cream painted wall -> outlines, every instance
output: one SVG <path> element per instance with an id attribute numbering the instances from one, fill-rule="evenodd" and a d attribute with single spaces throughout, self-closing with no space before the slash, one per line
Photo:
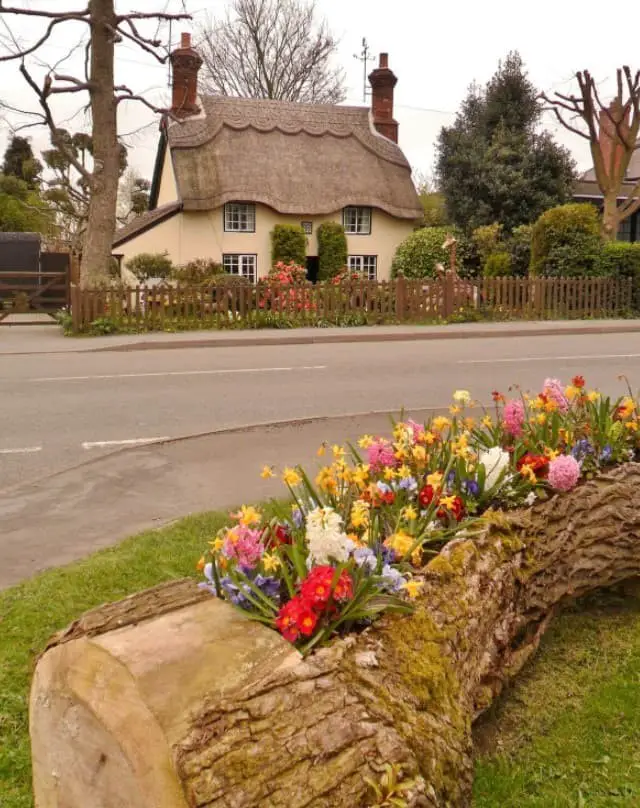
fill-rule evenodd
<path id="1" fill-rule="evenodd" d="M 257 268 L 259 277 L 266 275 L 271 267 L 271 248 L 270 233 L 276 224 L 298 224 L 302 221 L 313 221 L 313 233 L 308 239 L 307 255 L 317 255 L 317 229 L 323 221 L 342 221 L 342 211 L 326 216 L 289 216 L 283 215 L 266 206 L 256 204 L 256 233 L 233 233 L 224 231 L 223 208 L 210 211 L 188 211 L 180 213 L 120 246 L 114 251 L 124 255 L 124 261 L 141 252 L 167 252 L 174 263 L 182 264 L 197 258 L 212 258 L 221 262 L 223 253 L 257 254 Z M 347 235 L 349 255 L 377 255 L 378 280 L 387 280 L 390 275 L 391 263 L 398 245 L 412 232 L 414 226 L 412 222 L 396 219 L 375 208 L 372 212 L 371 235 Z"/>
<path id="2" fill-rule="evenodd" d="M 178 201 L 178 191 L 169 148 L 167 148 L 162 172 L 158 194 L 157 207 L 173 202 Z"/>

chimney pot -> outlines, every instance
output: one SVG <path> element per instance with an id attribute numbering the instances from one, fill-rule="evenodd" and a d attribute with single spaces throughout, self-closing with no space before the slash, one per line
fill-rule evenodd
<path id="1" fill-rule="evenodd" d="M 373 70 L 369 76 L 369 80 L 372 88 L 372 108 L 373 122 L 376 129 L 380 134 L 397 143 L 398 139 L 398 125 L 394 117 L 394 89 L 398 79 L 388 66 L 388 53 L 379 53 L 379 67 Z"/>
<path id="2" fill-rule="evenodd" d="M 191 46 L 191 34 L 184 31 L 181 35 L 181 47 L 171 53 L 171 61 L 173 77 L 172 86 L 172 104 L 171 111 L 174 116 L 180 118 L 185 118 L 199 113 L 200 109 L 197 104 L 198 80 L 198 73 L 203 60 Z"/>

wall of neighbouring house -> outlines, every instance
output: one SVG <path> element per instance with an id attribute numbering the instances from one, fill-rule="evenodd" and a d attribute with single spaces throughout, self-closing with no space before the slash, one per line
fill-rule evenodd
<path id="1" fill-rule="evenodd" d="M 271 246 L 270 233 L 276 224 L 299 224 L 303 221 L 312 221 L 314 230 L 308 238 L 307 256 L 317 255 L 317 230 L 322 221 L 342 221 L 342 211 L 322 216 L 293 216 L 283 215 L 264 205 L 256 205 L 256 231 L 252 233 L 224 232 L 224 212 L 222 207 L 211 211 L 185 211 L 178 214 L 116 248 L 118 253 L 123 254 L 123 264 L 136 254 L 143 252 L 167 252 L 175 264 L 182 264 L 197 258 L 211 258 L 221 262 L 223 253 L 257 254 L 258 277 L 266 276 L 271 266 Z M 383 280 L 390 278 L 391 265 L 397 246 L 414 230 L 414 222 L 397 219 L 378 209 L 373 209 L 371 235 L 347 235 L 349 255 L 377 255 L 378 279 Z"/>
<path id="2" fill-rule="evenodd" d="M 157 207 L 161 207 L 162 205 L 174 202 L 178 199 L 178 193 L 176 181 L 171 158 L 170 149 L 167 148 L 158 192 Z"/>

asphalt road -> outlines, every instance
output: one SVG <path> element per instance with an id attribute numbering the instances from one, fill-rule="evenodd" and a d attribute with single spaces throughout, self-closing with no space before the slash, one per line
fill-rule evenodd
<path id="1" fill-rule="evenodd" d="M 128 352 L 62 353 L 0 356 L 0 395 L 2 403 L 2 429 L 0 433 L 0 490 L 66 469 L 125 446 L 228 428 L 319 416 L 446 407 L 455 388 L 467 388 L 479 400 L 487 402 L 493 389 L 505 390 L 511 384 L 536 389 L 546 375 L 567 378 L 578 372 L 586 376 L 589 384 L 613 395 L 624 391 L 619 376 L 626 373 L 633 385 L 640 387 L 640 334 L 596 334 L 410 342 L 368 343 L 164 349 Z"/>

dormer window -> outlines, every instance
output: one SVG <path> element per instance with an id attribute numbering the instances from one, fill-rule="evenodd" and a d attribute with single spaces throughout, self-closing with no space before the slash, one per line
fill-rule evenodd
<path id="1" fill-rule="evenodd" d="M 343 225 L 346 234 L 369 235 L 371 232 L 371 207 L 349 206 L 344 208 L 343 213 Z"/>
<path id="2" fill-rule="evenodd" d="M 224 230 L 228 232 L 255 232 L 256 226 L 256 217 L 255 204 L 251 203 L 230 202 L 225 204 L 224 209 Z"/>

